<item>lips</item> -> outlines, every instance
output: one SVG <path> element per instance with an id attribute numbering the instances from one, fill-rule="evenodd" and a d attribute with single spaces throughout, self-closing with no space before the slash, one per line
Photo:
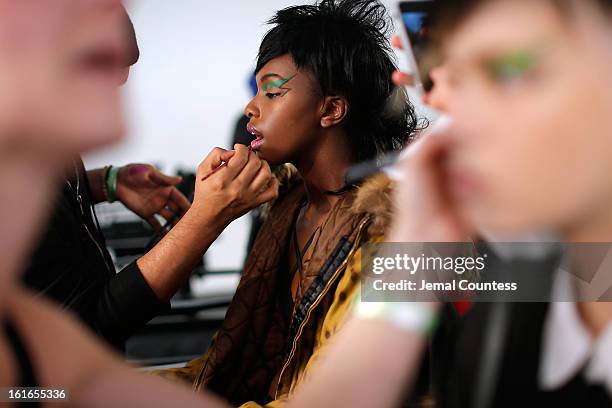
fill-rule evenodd
<path id="1" fill-rule="evenodd" d="M 126 50 L 122 43 L 112 38 L 90 41 L 88 45 L 82 46 L 75 52 L 74 57 L 75 67 L 80 73 L 95 77 L 100 79 L 116 81 L 118 74 L 126 66 Z"/>
<path id="2" fill-rule="evenodd" d="M 256 151 L 260 149 L 264 141 L 264 138 L 262 134 L 249 122 L 246 127 L 247 131 L 252 135 L 255 136 L 256 139 L 251 142 L 250 146 L 251 150 Z"/>

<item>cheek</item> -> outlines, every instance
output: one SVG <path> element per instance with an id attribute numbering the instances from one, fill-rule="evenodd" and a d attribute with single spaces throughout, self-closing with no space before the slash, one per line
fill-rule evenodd
<path id="1" fill-rule="evenodd" d="M 266 123 L 264 131 L 267 138 L 276 145 L 281 145 L 288 149 L 293 150 L 300 148 L 310 141 L 318 124 L 316 116 L 316 105 L 309 100 L 304 98 L 289 98 L 288 94 L 282 104 L 271 107 L 267 113 L 264 122 Z"/>
<path id="2" fill-rule="evenodd" d="M 20 121 L 25 124 L 24 133 L 31 136 L 31 140 L 25 139 L 21 143 L 31 143 L 33 148 L 43 147 L 58 157 L 65 157 L 88 151 L 120 140 L 124 131 L 124 124 L 120 94 L 117 88 L 93 82 L 85 83 L 65 78 L 67 79 L 41 84 L 29 92 L 36 95 L 35 99 L 24 100 L 22 104 L 25 114 L 20 116 Z"/>
<path id="3" fill-rule="evenodd" d="M 64 130 L 66 137 L 65 142 L 67 148 L 81 152 L 86 151 L 119 141 L 124 133 L 125 128 L 120 92 L 116 89 L 100 86 L 100 89 L 82 91 L 76 88 L 74 97 L 67 97 L 62 115 L 57 117 L 57 127 Z M 91 104 L 82 104 L 82 100 L 91 100 Z M 84 93 L 85 97 L 79 97 Z"/>
<path id="4" fill-rule="evenodd" d="M 612 127 L 604 106 L 610 107 L 603 99 L 608 97 L 606 93 L 574 80 L 551 84 L 558 91 L 534 93 L 500 103 L 489 102 L 478 106 L 480 117 L 472 117 L 464 132 L 464 142 L 461 150 L 467 162 L 474 167 L 487 186 L 486 193 L 474 199 L 464 210 L 473 221 L 483 228 L 500 232 L 528 231 L 534 229 L 558 229 L 593 210 L 605 200 L 609 201 L 612 194 L 608 179 L 612 171 L 610 156 L 612 144 L 608 131 Z"/>
<path id="5" fill-rule="evenodd" d="M 11 78 L 10 84 L 0 83 L 0 108 L 9 105 L 13 108 L 2 112 L 12 112 L 7 120 L 20 129 L 23 139 L 21 143 L 36 143 L 40 149 L 41 144 L 56 153 L 63 149 L 73 151 L 78 148 L 76 133 L 82 138 L 95 127 L 101 124 L 100 120 L 92 120 L 95 115 L 85 114 L 87 110 L 99 109 L 103 112 L 108 110 L 104 108 L 106 97 L 101 96 L 102 103 L 90 93 L 76 92 L 74 74 L 70 72 L 66 57 L 68 48 L 73 40 L 74 29 L 73 12 L 66 1 L 46 2 L 27 0 L 16 2 L 0 0 L 0 77 Z M 90 120 L 90 125 L 74 125 Z M 111 123 L 114 119 L 106 114 Z M 80 110 L 75 108 L 81 104 Z"/>

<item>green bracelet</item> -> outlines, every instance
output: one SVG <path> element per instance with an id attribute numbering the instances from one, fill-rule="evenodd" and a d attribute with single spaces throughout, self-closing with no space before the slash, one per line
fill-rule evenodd
<path id="1" fill-rule="evenodd" d="M 101 182 L 103 194 L 106 200 L 108 201 L 108 193 L 106 183 L 108 175 L 108 173 L 112 166 L 106 166 L 103 168 L 102 177 L 102 182 Z"/>
<path id="2" fill-rule="evenodd" d="M 105 183 L 107 196 L 107 201 L 111 203 L 117 201 L 117 182 L 118 174 L 120 170 L 120 167 L 111 166 L 108 171 L 106 177 Z"/>

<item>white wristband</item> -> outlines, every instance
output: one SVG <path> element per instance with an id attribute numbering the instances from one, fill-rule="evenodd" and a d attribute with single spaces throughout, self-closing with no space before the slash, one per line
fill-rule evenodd
<path id="1" fill-rule="evenodd" d="M 432 333 L 437 324 L 437 313 L 429 304 L 425 304 L 418 302 L 364 302 L 358 301 L 355 308 L 354 315 L 357 319 L 372 320 L 378 320 L 387 322 L 395 327 L 405 331 L 426 334 Z"/>

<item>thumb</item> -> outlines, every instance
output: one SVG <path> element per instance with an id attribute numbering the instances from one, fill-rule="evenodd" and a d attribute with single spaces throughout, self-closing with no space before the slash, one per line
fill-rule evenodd
<path id="1" fill-rule="evenodd" d="M 235 150 L 230 150 L 228 151 L 223 151 L 220 155 L 220 159 L 224 162 L 228 162 L 235 154 L 236 153 Z"/>

